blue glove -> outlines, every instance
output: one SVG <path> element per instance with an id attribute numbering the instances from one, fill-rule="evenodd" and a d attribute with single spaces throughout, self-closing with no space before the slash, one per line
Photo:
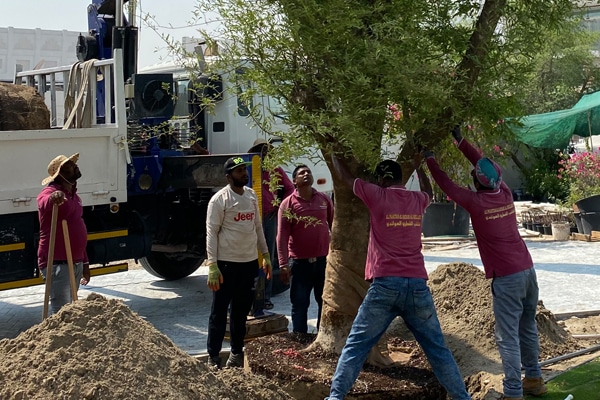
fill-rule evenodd
<path id="1" fill-rule="evenodd" d="M 455 125 L 452 130 L 451 133 L 454 139 L 459 143 L 460 143 L 463 138 L 462 137 L 461 133 L 461 129 L 460 125 Z"/>

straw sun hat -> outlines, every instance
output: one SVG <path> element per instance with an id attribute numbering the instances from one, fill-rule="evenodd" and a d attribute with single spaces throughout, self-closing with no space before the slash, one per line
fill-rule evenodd
<path id="1" fill-rule="evenodd" d="M 77 162 L 79 158 L 79 153 L 76 153 L 71 156 L 67 157 L 64 155 L 60 155 L 54 158 L 49 164 L 47 169 L 49 176 L 42 180 L 41 184 L 45 185 L 53 181 L 59 174 L 62 166 L 69 161 Z"/>

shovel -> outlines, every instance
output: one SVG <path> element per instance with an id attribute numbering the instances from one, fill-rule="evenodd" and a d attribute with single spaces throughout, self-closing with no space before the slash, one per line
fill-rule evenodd
<path id="1" fill-rule="evenodd" d="M 57 223 L 58 209 L 58 204 L 53 204 L 50 235 L 49 248 L 46 270 L 45 291 L 43 310 L 43 319 L 46 319 L 48 315 L 48 308 L 50 292 L 51 288 L 52 272 L 52 267 L 54 259 L 54 255 Z"/>
<path id="2" fill-rule="evenodd" d="M 62 221 L 62 225 L 65 244 L 65 248 L 67 257 L 68 268 L 70 283 L 72 302 L 77 301 L 77 289 L 75 280 L 73 259 L 71 250 L 69 233 L 68 232 L 68 228 L 67 221 L 63 219 Z"/>

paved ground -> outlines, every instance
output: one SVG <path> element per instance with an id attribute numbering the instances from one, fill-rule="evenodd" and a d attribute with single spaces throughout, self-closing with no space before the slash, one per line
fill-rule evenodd
<path id="1" fill-rule="evenodd" d="M 208 317 L 211 300 L 211 293 L 206 286 L 207 268 L 203 267 L 189 277 L 176 281 L 162 281 L 140 269 L 109 275 L 94 277 L 90 286 L 80 290 L 79 297 L 85 297 L 92 291 L 108 297 L 121 299 L 133 310 L 173 340 L 176 345 L 191 354 L 205 353 Z M 545 242 L 527 241 L 536 265 L 540 288 L 540 296 L 547 308 L 556 313 L 562 312 L 600 309 L 600 242 Z M 41 321 L 44 292 L 44 286 L 0 291 L 0 338 L 14 338 L 20 333 Z M 456 261 L 468 262 L 481 267 L 477 248 L 472 246 L 453 248 L 452 243 L 447 243 L 443 251 L 428 250 L 424 251 L 428 272 L 432 271 L 440 264 Z M 272 298 L 275 308 L 271 311 L 290 317 L 289 291 Z M 313 299 L 309 313 L 311 330 L 315 331 L 316 319 L 316 304 Z"/>

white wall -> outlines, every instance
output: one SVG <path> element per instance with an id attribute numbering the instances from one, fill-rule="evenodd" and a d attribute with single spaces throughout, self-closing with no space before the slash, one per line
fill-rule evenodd
<path id="1" fill-rule="evenodd" d="M 77 61 L 76 52 L 77 39 L 80 32 L 61 30 L 24 29 L 11 27 L 0 27 L 0 81 L 13 82 L 16 64 L 22 64 L 24 70 L 32 70 L 38 63 L 43 64 L 39 68 L 48 68 L 69 65 Z"/>

